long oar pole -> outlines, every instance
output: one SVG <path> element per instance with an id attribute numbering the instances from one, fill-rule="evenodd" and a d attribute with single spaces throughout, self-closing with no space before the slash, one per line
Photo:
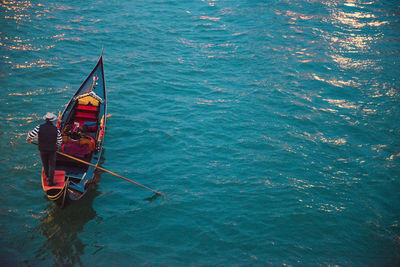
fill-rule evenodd
<path id="1" fill-rule="evenodd" d="M 93 167 L 103 171 L 120 178 L 132 183 L 149 190 L 159 195 L 164 195 L 163 193 L 159 192 L 141 184 L 122 176 L 103 168 L 95 165 L 91 163 L 85 161 L 69 155 L 59 151 L 56 151 L 57 153 L 61 155 L 69 158 L 82 163 Z M 31 142 L 33 144 L 38 145 L 37 143 Z"/>

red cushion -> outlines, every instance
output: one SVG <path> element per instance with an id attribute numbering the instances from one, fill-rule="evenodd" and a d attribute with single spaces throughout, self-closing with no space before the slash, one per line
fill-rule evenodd
<path id="1" fill-rule="evenodd" d="M 88 118 L 95 119 L 97 118 L 96 114 L 84 112 L 77 111 L 75 115 L 76 118 Z"/>
<path id="2" fill-rule="evenodd" d="M 78 157 L 83 158 L 83 157 L 91 152 L 88 144 L 81 144 L 78 142 L 70 142 L 72 143 L 68 143 L 63 146 L 63 152 L 65 152 L 67 154 Z"/>
<path id="3" fill-rule="evenodd" d="M 77 108 L 78 110 L 93 111 L 97 111 L 97 107 L 96 106 L 86 105 L 78 105 Z"/>

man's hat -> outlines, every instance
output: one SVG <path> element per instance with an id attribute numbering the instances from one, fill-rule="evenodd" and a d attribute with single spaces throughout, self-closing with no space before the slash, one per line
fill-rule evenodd
<path id="1" fill-rule="evenodd" d="M 57 117 L 55 114 L 51 113 L 48 112 L 43 118 L 45 120 L 54 121 L 58 118 Z"/>

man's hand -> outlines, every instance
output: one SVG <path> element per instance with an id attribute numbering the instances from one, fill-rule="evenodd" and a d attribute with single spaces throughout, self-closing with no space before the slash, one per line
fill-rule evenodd
<path id="1" fill-rule="evenodd" d="M 26 138 L 26 142 L 30 144 L 32 140 L 28 138 Z"/>

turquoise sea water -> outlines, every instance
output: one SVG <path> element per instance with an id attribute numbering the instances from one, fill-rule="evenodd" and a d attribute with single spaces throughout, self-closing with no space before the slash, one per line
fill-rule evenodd
<path id="1" fill-rule="evenodd" d="M 186 1 L 9 1 L 0 2 L 0 266 L 58 266 L 67 264 L 89 266 L 216 266 L 328 266 L 400 266 L 400 106 L 400 3 L 387 0 L 325 0 L 229 1 L 218 0 Z M 80 201 L 62 210 L 47 200 L 41 188 L 40 176 L 41 162 L 36 148 L 25 143 L 26 133 L 37 125 L 46 111 L 61 111 L 97 62 L 103 46 L 109 117 L 107 125 L 102 166 L 168 195 L 154 198 L 151 192 L 105 173 L 100 174 L 100 182 Z"/>

